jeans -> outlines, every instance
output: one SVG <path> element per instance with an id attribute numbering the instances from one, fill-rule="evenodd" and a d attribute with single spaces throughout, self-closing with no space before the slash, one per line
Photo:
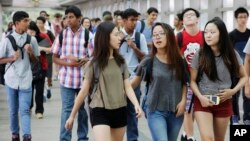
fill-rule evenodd
<path id="1" fill-rule="evenodd" d="M 183 116 L 176 117 L 174 112 L 165 112 L 157 111 L 157 110 L 153 112 L 146 112 L 148 113 L 147 118 L 148 125 L 152 136 L 153 141 L 176 141 L 178 137 L 179 132 L 183 122 Z"/>
<path id="2" fill-rule="evenodd" d="M 130 100 L 128 98 L 127 100 L 127 104 L 128 102 L 127 107 L 127 141 L 137 141 L 138 135 L 139 134 L 138 131 L 138 118 L 137 120 L 135 111 L 134 106 Z M 140 90 L 140 86 L 138 86 L 138 87 L 134 89 L 136 96 L 138 101 L 140 102 L 141 91 Z"/>
<path id="3" fill-rule="evenodd" d="M 22 130 L 23 135 L 31 135 L 31 121 L 30 108 L 32 92 L 32 88 L 30 85 L 30 88 L 26 89 L 13 89 L 6 85 L 5 85 L 7 93 L 8 104 L 9 108 L 10 120 L 10 127 L 12 134 L 19 134 L 19 120 L 18 115 L 19 117 L 18 110 L 20 113 L 20 118 Z"/>
<path id="4" fill-rule="evenodd" d="M 245 95 L 244 86 L 243 88 L 243 94 L 242 92 L 243 96 L 243 110 L 244 112 L 243 117 L 243 121 L 248 120 L 250 120 L 250 99 L 248 99 Z"/>
<path id="5" fill-rule="evenodd" d="M 71 141 L 72 134 L 72 130 L 66 130 L 65 128 L 65 124 L 71 113 L 74 103 L 75 98 L 78 93 L 80 89 L 76 89 L 68 88 L 61 86 L 61 93 L 62 105 L 61 120 L 60 137 L 60 141 Z M 87 135 L 88 133 L 88 118 L 87 113 L 84 107 L 84 103 L 83 103 L 80 108 L 78 112 L 78 126 L 77 130 L 78 140 L 76 141 L 87 141 L 88 139 Z"/>

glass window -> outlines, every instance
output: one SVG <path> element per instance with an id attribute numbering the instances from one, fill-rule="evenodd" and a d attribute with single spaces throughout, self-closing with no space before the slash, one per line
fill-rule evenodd
<path id="1" fill-rule="evenodd" d="M 234 28 L 234 23 L 233 25 L 234 21 L 234 17 L 233 14 L 234 16 L 234 11 L 225 11 L 227 12 L 223 12 L 223 20 L 226 25 L 227 29 L 229 32 L 233 30 Z"/>
<path id="2" fill-rule="evenodd" d="M 202 9 L 208 9 L 208 0 L 201 0 L 200 3 L 201 10 Z"/>
<path id="3" fill-rule="evenodd" d="M 223 7 L 233 7 L 234 0 L 223 0 Z"/>
<path id="4" fill-rule="evenodd" d="M 183 0 L 184 9 L 187 8 L 191 7 L 190 6 L 190 0 Z"/>
<path id="5" fill-rule="evenodd" d="M 175 5 L 174 0 L 170 0 L 169 3 L 169 8 L 172 13 L 175 9 Z"/>

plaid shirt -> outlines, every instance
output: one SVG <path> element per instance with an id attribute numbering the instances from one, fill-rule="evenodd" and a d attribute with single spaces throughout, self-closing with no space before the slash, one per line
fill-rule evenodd
<path id="1" fill-rule="evenodd" d="M 78 31 L 74 33 L 71 29 L 70 27 L 69 27 L 63 31 L 63 36 L 62 47 L 60 47 L 59 39 L 58 35 L 56 39 L 52 46 L 51 50 L 53 54 L 61 55 L 60 56 L 61 59 L 64 58 L 69 55 L 72 55 L 79 58 L 86 58 L 87 56 L 91 56 L 91 55 L 93 51 L 93 44 L 92 46 L 93 35 L 90 31 L 89 34 L 89 40 L 87 48 L 84 48 L 85 39 L 84 36 L 84 31 L 85 29 L 81 26 L 78 30 Z M 59 74 L 60 84 L 65 87 L 69 88 L 78 89 L 81 87 L 83 76 L 83 69 L 84 68 L 80 67 L 61 66 L 59 72 Z M 67 59 L 63 59 L 67 62 L 71 61 Z"/>

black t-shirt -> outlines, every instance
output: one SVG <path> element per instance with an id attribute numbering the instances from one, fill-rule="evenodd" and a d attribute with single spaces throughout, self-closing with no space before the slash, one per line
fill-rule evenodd
<path id="1" fill-rule="evenodd" d="M 236 29 L 233 30 L 233 31 L 229 33 L 229 36 L 232 42 L 235 49 L 236 49 L 243 60 L 244 62 L 245 54 L 243 51 L 248 40 L 250 36 L 250 30 L 248 29 L 247 28 L 245 32 L 241 32 Z"/>

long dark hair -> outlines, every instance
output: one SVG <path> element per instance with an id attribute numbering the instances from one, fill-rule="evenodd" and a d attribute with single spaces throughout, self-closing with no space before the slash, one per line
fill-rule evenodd
<path id="1" fill-rule="evenodd" d="M 217 18 L 213 18 L 212 20 L 208 21 L 205 27 L 205 29 L 208 24 L 212 23 L 216 25 L 219 31 L 219 37 L 218 48 L 220 52 L 220 55 L 223 59 L 223 61 L 228 69 L 231 75 L 239 76 L 239 64 L 236 57 L 235 51 L 228 35 L 228 33 L 226 27 L 224 23 L 221 19 Z M 199 64 L 200 68 L 204 71 L 210 80 L 214 81 L 219 80 L 218 73 L 216 68 L 215 57 L 211 48 L 206 42 L 204 42 L 204 46 L 200 51 L 200 55 Z"/>
<path id="2" fill-rule="evenodd" d="M 167 55 L 167 61 L 170 65 L 170 69 L 173 71 L 175 70 L 177 78 L 183 82 L 184 82 L 184 78 L 183 59 L 181 56 L 175 37 L 172 27 L 170 25 L 163 23 L 156 23 L 152 28 L 152 33 L 153 35 L 154 28 L 157 26 L 161 26 L 166 34 L 166 38 L 167 42 L 165 49 L 165 51 Z M 153 46 L 151 56 L 152 58 L 156 55 L 157 51 L 157 49 L 153 43 Z"/>
<path id="3" fill-rule="evenodd" d="M 101 70 L 102 70 L 108 65 L 108 61 L 110 56 L 110 35 L 113 30 L 116 26 L 114 23 L 110 22 L 103 22 L 99 25 L 98 25 L 94 41 L 95 46 L 94 48 L 93 55 L 92 53 L 93 58 L 91 62 L 92 64 L 95 62 L 97 62 Z M 119 54 L 118 50 L 115 50 L 114 48 L 113 55 L 115 60 L 118 65 L 121 66 L 121 64 L 125 63 L 125 61 L 123 57 Z"/>
<path id="4" fill-rule="evenodd" d="M 28 29 L 33 30 L 36 32 L 35 38 L 36 38 L 39 43 L 42 39 L 40 36 L 40 31 L 37 25 L 36 26 L 36 22 L 32 21 L 30 21 L 28 28 Z"/>

